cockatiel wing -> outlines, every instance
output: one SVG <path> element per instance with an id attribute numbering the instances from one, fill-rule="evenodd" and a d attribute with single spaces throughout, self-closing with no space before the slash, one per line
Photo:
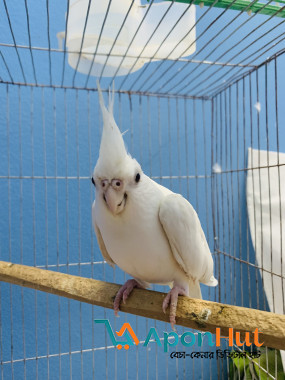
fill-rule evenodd
<path id="1" fill-rule="evenodd" d="M 188 201 L 179 194 L 170 194 L 165 197 L 160 206 L 159 213 L 159 218 L 167 237 L 174 257 L 179 265 L 190 279 L 195 282 L 199 281 L 209 286 L 216 286 L 218 282 L 213 275 L 213 259 L 198 217 L 194 209 Z"/>
<path id="2" fill-rule="evenodd" d="M 104 243 L 100 230 L 97 225 L 96 223 L 95 214 L 94 209 L 95 211 L 95 200 L 92 207 L 92 218 L 94 229 L 97 239 L 98 244 L 101 252 L 103 256 L 107 263 L 113 267 L 115 266 L 115 264 L 114 262 L 108 253 L 108 252 Z"/>

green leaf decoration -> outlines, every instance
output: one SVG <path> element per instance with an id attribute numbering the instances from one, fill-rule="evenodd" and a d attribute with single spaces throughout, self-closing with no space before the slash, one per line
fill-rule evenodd
<path id="1" fill-rule="evenodd" d="M 267 380 L 268 378 L 267 373 L 267 369 L 268 367 L 268 372 L 275 378 L 278 380 L 285 380 L 285 376 L 281 358 L 280 353 L 278 350 L 275 358 L 275 350 L 272 350 L 268 349 L 267 351 L 267 355 L 268 359 L 266 359 L 266 353 L 263 353 L 260 357 L 260 358 L 253 359 L 255 371 L 257 375 L 257 378 L 259 378 L 262 380 Z M 277 378 L 276 375 L 276 359 L 277 361 Z M 260 367 L 256 364 L 257 362 L 260 366 Z M 268 360 L 268 365 L 267 363 Z"/>

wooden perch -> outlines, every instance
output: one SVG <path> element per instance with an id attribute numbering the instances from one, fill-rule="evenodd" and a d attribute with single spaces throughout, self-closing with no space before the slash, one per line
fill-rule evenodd
<path id="1" fill-rule="evenodd" d="M 241 332 L 241 339 L 244 339 L 244 332 L 254 332 L 258 327 L 259 337 L 259 342 L 264 342 L 264 346 L 280 349 L 285 349 L 285 316 L 263 311 L 202 300 L 180 296 L 177 309 L 177 325 L 209 332 L 216 333 L 216 327 L 221 327 L 221 335 L 228 336 L 231 326 L 237 332 Z M 50 271 L 37 268 L 0 261 L 0 280 L 10 283 L 23 286 L 69 298 L 83 302 L 113 309 L 113 300 L 121 285 Z M 165 294 L 160 292 L 138 289 L 134 289 L 126 304 L 122 304 L 121 310 L 128 313 L 168 322 L 170 316 L 162 312 L 162 304 Z"/>

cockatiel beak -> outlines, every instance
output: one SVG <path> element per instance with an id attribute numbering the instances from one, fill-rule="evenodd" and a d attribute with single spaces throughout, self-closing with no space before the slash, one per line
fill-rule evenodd
<path id="1" fill-rule="evenodd" d="M 104 193 L 104 198 L 107 205 L 107 206 L 113 215 L 117 215 L 118 214 L 124 209 L 126 202 L 127 195 L 125 194 L 123 189 L 119 190 L 114 189 L 112 186 L 108 186 L 108 187 Z"/>

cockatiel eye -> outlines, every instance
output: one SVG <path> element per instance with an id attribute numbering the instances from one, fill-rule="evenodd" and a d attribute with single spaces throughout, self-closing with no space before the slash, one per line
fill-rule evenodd
<path id="1" fill-rule="evenodd" d="M 108 186 L 109 182 L 106 178 L 105 180 L 102 180 L 101 183 L 102 188 L 106 188 Z"/>
<path id="2" fill-rule="evenodd" d="M 122 187 L 123 182 L 121 180 L 117 179 L 113 179 L 111 183 L 112 187 L 115 189 L 121 189 Z"/>

